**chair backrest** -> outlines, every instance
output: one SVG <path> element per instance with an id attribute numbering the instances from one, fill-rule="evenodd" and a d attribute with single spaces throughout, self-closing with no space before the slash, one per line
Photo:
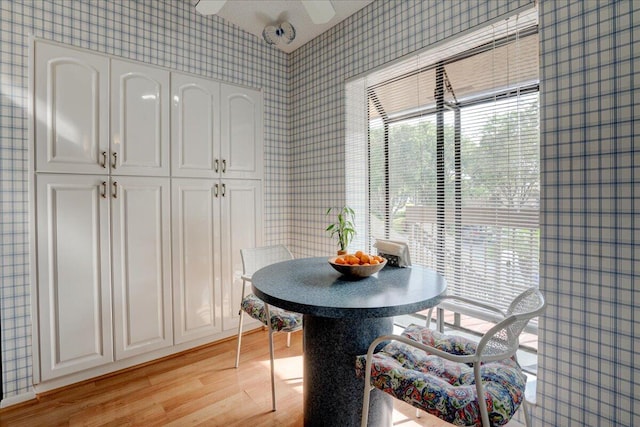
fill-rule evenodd
<path id="1" fill-rule="evenodd" d="M 293 256 L 289 250 L 283 245 L 272 245 L 253 248 L 240 249 L 243 265 L 243 275 L 249 278 L 258 270 L 266 266 L 279 262 L 293 259 Z"/>
<path id="2" fill-rule="evenodd" d="M 482 361 L 505 359 L 514 355 L 519 347 L 519 336 L 530 320 L 542 314 L 546 308 L 546 304 L 543 296 L 537 288 L 529 288 L 514 299 L 506 313 L 507 317 L 484 334 L 478 345 L 477 353 Z"/>

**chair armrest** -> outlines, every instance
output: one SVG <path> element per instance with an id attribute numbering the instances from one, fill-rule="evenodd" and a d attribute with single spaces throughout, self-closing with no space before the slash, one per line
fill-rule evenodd
<path id="1" fill-rule="evenodd" d="M 242 280 L 247 282 L 251 282 L 252 280 L 252 275 L 244 275 L 244 273 L 241 277 Z"/>

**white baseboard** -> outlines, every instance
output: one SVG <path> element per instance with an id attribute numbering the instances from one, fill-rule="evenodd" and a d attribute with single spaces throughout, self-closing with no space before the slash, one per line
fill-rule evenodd
<path id="1" fill-rule="evenodd" d="M 31 400 L 35 400 L 36 396 L 35 390 L 32 389 L 31 391 L 15 396 L 2 397 L 4 398 L 0 403 L 0 408 L 5 408 L 21 403 Z"/>

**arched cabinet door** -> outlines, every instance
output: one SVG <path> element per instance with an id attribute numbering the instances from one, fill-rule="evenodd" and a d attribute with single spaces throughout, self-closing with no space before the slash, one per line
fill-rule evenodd
<path id="1" fill-rule="evenodd" d="M 261 179 L 263 171 L 263 99 L 261 91 L 229 85 L 221 84 L 221 115 L 222 119 L 221 128 L 221 178 L 227 178 Z"/>
<path id="2" fill-rule="evenodd" d="M 109 125 L 108 108 L 103 107 L 109 103 L 108 85 L 109 59 L 101 56 L 82 51 L 45 43 L 37 43 L 35 47 L 35 67 L 33 101 L 35 118 L 34 129 L 34 137 L 36 148 L 36 171 L 43 172 L 92 173 L 99 174 L 107 172 L 108 166 L 105 161 L 105 156 L 108 151 Z"/>
<path id="3" fill-rule="evenodd" d="M 112 175 L 122 175 L 169 176 L 169 88 L 170 80 L 168 71 L 127 61 L 111 60 L 111 149 L 108 160 L 110 164 Z"/>
<path id="4" fill-rule="evenodd" d="M 221 161 L 219 157 L 220 137 L 220 83 L 180 73 L 172 73 L 172 91 L 171 100 L 172 126 L 172 176 L 213 178 L 219 176 L 221 168 Z"/>

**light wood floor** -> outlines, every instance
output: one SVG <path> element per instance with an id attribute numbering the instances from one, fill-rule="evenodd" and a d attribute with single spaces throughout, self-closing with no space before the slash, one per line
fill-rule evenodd
<path id="1" fill-rule="evenodd" d="M 301 333 L 292 333 L 291 348 L 286 348 L 286 334 L 275 334 L 277 412 L 271 411 L 268 345 L 268 332 L 261 330 L 244 336 L 239 369 L 234 369 L 236 339 L 219 343 L 151 364 L 39 396 L 38 400 L 4 409 L 0 413 L 0 426 L 177 426 L 200 425 L 206 426 L 295 427 L 303 425 L 302 400 L 302 368 Z M 393 418 L 393 426 L 406 427 L 420 426 L 443 427 L 450 425 L 426 414 L 417 420 L 413 407 L 396 400 Z"/>

